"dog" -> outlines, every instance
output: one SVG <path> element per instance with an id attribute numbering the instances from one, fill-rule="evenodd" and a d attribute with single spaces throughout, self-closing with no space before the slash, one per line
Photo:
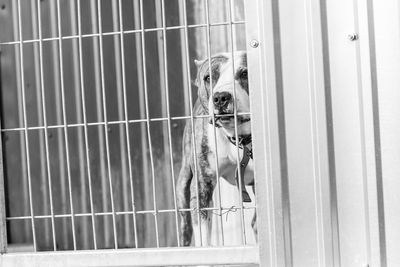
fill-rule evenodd
<path id="1" fill-rule="evenodd" d="M 193 232 L 196 246 L 205 246 L 210 245 L 211 233 L 211 212 L 203 209 L 212 206 L 212 195 L 217 182 L 217 167 L 219 176 L 224 178 L 231 184 L 242 188 L 242 200 L 249 203 L 251 200 L 244 185 L 252 185 L 254 190 L 253 163 L 251 149 L 251 126 L 247 64 L 247 53 L 242 51 L 231 53 L 222 53 L 211 57 L 210 63 L 208 59 L 199 61 L 195 60 L 197 67 L 197 73 L 196 84 L 198 88 L 198 98 L 193 108 L 194 121 L 188 121 L 185 127 L 182 144 L 182 164 L 176 186 L 178 209 L 186 209 L 180 212 L 180 240 L 182 245 L 189 246 L 192 242 Z M 235 130 L 234 111 L 235 107 L 237 111 L 237 136 Z M 252 221 L 253 230 L 256 234 L 256 215 Z M 238 171 L 238 159 L 241 166 Z M 197 227 L 201 227 L 201 236 Z M 216 156 L 218 161 L 218 167 L 216 163 Z M 198 180 L 194 177 L 196 172 Z M 211 72 L 208 70 L 211 64 Z M 239 145 L 239 160 L 238 157 L 238 149 Z M 200 223 L 198 218 L 200 212 Z"/>

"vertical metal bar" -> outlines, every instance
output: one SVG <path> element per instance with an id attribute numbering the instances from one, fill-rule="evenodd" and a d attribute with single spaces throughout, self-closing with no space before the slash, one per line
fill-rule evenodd
<path id="1" fill-rule="evenodd" d="M 161 63 L 164 61 L 163 43 L 166 37 L 163 37 L 163 32 L 160 30 L 156 31 L 157 39 L 157 49 L 158 63 L 159 61 L 158 67 L 160 82 L 159 81 L 160 86 L 160 90 L 161 100 L 160 104 L 161 108 L 161 116 L 164 117 L 167 115 L 167 105 L 168 99 L 166 96 L 166 91 L 162 89 L 165 85 L 167 77 L 164 76 L 165 70 L 165 65 Z M 155 10 L 156 28 L 163 28 L 163 22 L 162 5 L 161 0 L 156 0 L 154 4 L 155 4 Z M 168 126 L 162 125 L 162 138 L 163 142 L 162 143 L 163 147 L 162 150 L 164 155 L 164 159 L 169 159 L 168 146 Z M 168 165 L 167 160 L 163 161 L 163 165 Z M 169 197 L 166 202 L 167 206 L 169 203 Z"/>
<path id="2" fill-rule="evenodd" d="M 39 45 L 39 51 L 40 73 L 41 94 L 42 100 L 43 122 L 44 127 L 45 147 L 46 167 L 48 181 L 49 193 L 50 206 L 51 218 L 52 232 L 53 244 L 53 248 L 54 252 L 57 248 L 56 247 L 55 222 L 54 224 L 54 211 L 52 193 L 52 185 L 50 163 L 48 137 L 47 121 L 46 102 L 44 87 L 43 70 L 43 48 L 41 22 L 40 1 L 38 1 L 38 15 L 39 19 L 38 22 L 39 40 L 40 38 Z"/>
<path id="3" fill-rule="evenodd" d="M 135 46 L 137 78 L 138 89 L 139 103 L 139 118 L 146 118 L 146 103 L 144 93 L 144 78 L 145 80 L 142 58 L 142 41 L 141 35 L 143 32 L 140 34 L 135 34 Z M 144 137 L 147 135 L 147 126 L 141 122 L 140 127 L 140 136 L 142 137 L 140 141 L 142 162 L 142 183 L 143 187 L 140 189 L 146 192 L 151 192 L 148 181 L 151 181 L 149 166 L 149 161 L 147 153 L 147 142 Z M 140 4 L 139 0 L 135 0 L 133 3 L 133 11 L 134 25 L 135 29 L 141 29 L 141 18 L 142 14 L 140 10 Z M 143 199 L 143 206 L 147 206 L 151 205 L 152 200 L 149 194 L 144 194 Z"/>
<path id="4" fill-rule="evenodd" d="M 78 37 L 79 43 L 79 58 L 80 80 L 80 84 L 82 103 L 83 118 L 84 126 L 85 149 L 86 159 L 87 170 L 89 190 L 90 208 L 91 213 L 92 227 L 93 241 L 94 249 L 97 249 L 97 241 L 96 234 L 95 219 L 92 187 L 90 167 L 89 151 L 88 142 L 88 135 L 87 122 L 86 107 L 83 72 L 83 61 L 82 56 L 83 52 L 82 47 L 82 27 L 81 4 L 81 0 L 78 0 L 78 31 L 79 39 Z"/>
<path id="5" fill-rule="evenodd" d="M 144 78 L 145 80 L 142 58 L 142 47 L 141 34 L 135 34 L 135 44 L 137 77 L 139 102 L 139 112 L 140 118 L 146 117 L 146 103 L 144 93 Z M 140 126 L 141 146 L 142 168 L 142 182 L 143 188 L 140 189 L 146 192 L 150 192 L 150 188 L 147 181 L 151 180 L 149 173 L 150 173 L 149 166 L 149 160 L 147 154 L 147 142 L 144 137 L 147 135 L 147 126 L 141 122 Z M 140 4 L 139 0 L 135 0 L 133 3 L 133 11 L 134 23 L 135 29 L 141 28 L 141 18 L 142 14 L 140 10 Z M 150 194 L 144 194 L 143 199 L 143 206 L 149 206 L 152 201 Z"/>
<path id="6" fill-rule="evenodd" d="M 182 77 L 183 85 L 189 84 L 191 79 L 190 75 L 190 71 L 186 71 L 191 68 L 190 67 L 190 61 L 188 61 L 189 54 L 186 56 L 182 56 L 181 60 L 182 68 Z M 181 0 L 178 3 L 179 21 L 179 26 L 186 25 L 187 22 L 186 1 L 186 0 L 183 1 Z M 184 90 L 184 104 L 185 102 L 184 109 L 185 107 L 184 113 L 185 115 L 190 114 L 190 109 L 193 108 L 187 104 L 191 102 L 190 101 L 189 99 L 190 95 L 189 90 Z M 185 30 L 180 30 L 180 37 L 181 55 L 187 55 L 185 54 L 190 52 L 187 50 L 189 52 L 186 52 Z"/>
<path id="7" fill-rule="evenodd" d="M 75 98 L 75 103 L 76 121 L 82 122 L 83 115 L 82 112 L 81 101 L 82 101 L 79 88 L 80 84 L 79 47 L 79 39 L 74 39 L 72 44 L 73 64 L 74 78 Z M 79 185 L 80 187 L 80 202 L 83 207 L 87 207 L 86 177 L 84 164 L 85 160 L 84 149 L 84 129 L 80 126 L 77 131 L 78 156 L 80 181 Z M 70 8 L 69 12 L 71 17 L 71 28 L 74 35 L 78 35 L 78 21 L 77 14 L 76 10 L 81 8 L 77 3 L 77 1 L 71 1 Z M 81 239 L 83 239 L 83 247 L 86 248 L 89 246 L 89 240 L 88 221 L 85 219 L 80 223 L 81 227 L 86 230 L 81 234 Z M 73 225 L 75 225 L 73 221 Z"/>
<path id="8" fill-rule="evenodd" d="M 281 89 L 280 56 L 279 9 L 277 0 L 245 0 L 247 26 L 246 31 L 248 44 L 250 40 L 257 40 L 261 44 L 256 48 L 249 48 L 247 52 L 248 58 L 249 79 L 250 95 L 250 103 L 252 110 L 258 110 L 252 114 L 252 136 L 255 174 L 257 213 L 258 239 L 260 266 L 291 266 L 290 242 L 290 232 L 286 233 L 284 224 L 285 214 L 283 203 L 281 153 L 281 142 L 279 122 L 283 119 L 280 113 L 281 106 L 278 100 L 278 89 Z"/>
<path id="9" fill-rule="evenodd" d="M 32 181 L 30 163 L 28 130 L 27 127 L 27 115 L 26 106 L 25 89 L 24 66 L 23 52 L 22 31 L 21 7 L 20 0 L 16 0 L 17 2 L 18 25 L 19 45 L 19 62 L 20 76 L 21 86 L 20 90 L 21 90 L 22 103 L 23 115 L 24 136 L 25 146 L 28 181 L 29 203 L 31 216 L 32 234 L 34 251 L 37 251 L 37 245 L 35 225 L 34 218 L 33 206 L 32 193 Z"/>
<path id="10" fill-rule="evenodd" d="M 238 180 L 239 188 L 238 192 L 240 204 L 241 222 L 242 244 L 246 244 L 246 232 L 244 222 L 243 197 L 242 194 L 242 185 L 240 181 L 242 180 L 241 173 L 242 172 L 238 171 Z M 232 68 L 232 72 L 233 76 L 231 77 L 235 77 L 235 53 L 234 49 L 233 30 L 232 2 L 232 0 L 229 0 L 229 24 L 230 32 L 229 36 L 231 46 Z M 236 166 L 237 164 L 237 170 L 240 170 L 240 157 L 239 140 L 238 136 L 237 117 L 238 119 L 237 110 L 237 105 L 235 103 L 234 107 L 234 119 L 235 137 L 237 157 Z M 235 79 L 233 78 L 232 82 L 233 88 L 233 101 L 237 104 L 236 86 Z"/>
<path id="11" fill-rule="evenodd" d="M 3 153 L 1 128 L 1 112 L 0 114 L 0 255 L 7 252 L 7 235 L 6 214 L 5 192 L 5 189 L 4 168 L 3 157 Z"/>
<path id="12" fill-rule="evenodd" d="M 147 79 L 146 63 L 145 48 L 145 33 L 144 29 L 143 6 L 143 0 L 140 0 L 141 35 L 142 59 L 143 66 L 144 84 L 144 90 L 146 118 L 148 143 L 150 158 L 152 176 L 153 190 L 153 194 L 154 216 L 155 220 L 156 242 L 158 248 L 159 246 L 159 239 L 158 218 L 156 198 L 155 183 L 155 178 L 154 161 L 152 153 L 152 145 L 150 129 L 150 124 L 148 96 Z"/>
<path id="13" fill-rule="evenodd" d="M 106 100 L 105 87 L 104 68 L 103 45 L 102 19 L 101 10 L 101 0 L 98 0 L 98 24 L 99 36 L 98 38 L 99 42 L 99 46 L 101 78 L 101 84 L 103 103 L 103 109 L 104 129 L 106 149 L 106 155 L 108 170 L 108 178 L 110 191 L 110 195 L 112 214 L 113 229 L 114 239 L 114 247 L 118 249 L 118 238 L 116 230 L 116 218 L 114 200 L 111 169 L 109 144 L 108 129 L 107 115 Z"/>
<path id="14" fill-rule="evenodd" d="M 42 102 L 41 91 L 41 80 L 40 75 L 39 42 L 33 43 L 34 51 L 33 50 L 34 58 L 34 64 L 36 95 L 37 111 L 38 125 L 43 126 L 43 114 L 41 102 Z M 32 29 L 33 37 L 37 39 L 39 38 L 39 28 L 38 24 L 40 19 L 37 14 L 38 14 L 38 8 L 35 1 L 31 1 L 32 25 Z M 39 146 L 39 150 L 38 155 L 40 159 L 46 159 L 45 142 L 45 136 L 41 134 L 38 135 Z M 40 160 L 40 163 L 38 167 L 40 171 L 40 178 L 41 182 L 46 183 L 46 160 Z M 47 202 L 47 192 L 44 188 L 42 197 L 46 204 L 43 206 L 43 210 L 47 211 L 48 207 Z M 44 225 L 44 230 L 47 234 L 48 230 L 48 225 L 46 222 Z M 46 238 L 48 236 L 46 233 Z"/>
<path id="15" fill-rule="evenodd" d="M 2 126 L 2 118 L 3 116 L 0 110 L 0 256 L 7 252 L 7 229 L 6 218 L 7 214 L 6 214 L 5 191 L 5 169 L 3 161 L 3 153 L 2 130 L 1 132 Z M 12 27 L 12 21 L 11 19 L 7 25 L 3 25 L 2 30 L 0 30 L 0 36 L 7 38 L 7 36 L 11 37 Z M 3 10 L 6 12 L 0 18 L 3 22 L 6 16 L 10 16 L 12 8 L 8 8 L 8 10 Z M 1 45 L 0 47 L 0 61 L 3 61 L 4 57 L 1 51 Z M 2 3 L 11 7 L 11 1 L 7 1 Z M 3 93 L 6 89 L 6 88 L 2 83 L 0 87 Z M 2 74 L 2 63 L 0 66 L 0 81 Z M 21 205 L 24 205 L 25 202 L 21 201 L 20 202 Z M 12 59 L 11 53 L 8 58 Z M 27 234 L 25 230 L 25 236 L 26 238 Z M 25 227 L 25 222 L 23 222 Z"/>
<path id="16" fill-rule="evenodd" d="M 75 223 L 73 203 L 72 187 L 71 178 L 70 158 L 69 153 L 69 142 L 67 125 L 66 110 L 65 99 L 64 76 L 63 64 L 62 43 L 61 20 L 60 4 L 60 0 L 57 0 L 57 14 L 58 34 L 59 62 L 60 77 L 61 89 L 61 96 L 62 106 L 64 138 L 65 149 L 66 153 L 67 173 L 68 184 L 70 203 L 70 208 L 73 239 L 73 247 L 76 251 L 76 242 Z M 38 0 L 38 5 L 40 4 L 40 0 Z M 43 74 L 43 71 L 40 72 Z M 41 40 L 41 34 L 40 37 Z M 43 93 L 44 95 L 44 90 Z"/>
<path id="17" fill-rule="evenodd" d="M 26 155 L 25 144 L 25 135 L 20 133 L 19 138 L 19 143 L 21 151 L 20 159 L 21 165 L 21 173 L 22 177 L 21 186 L 21 192 L 23 192 L 22 198 L 23 204 L 23 210 L 24 214 L 28 214 L 30 212 L 29 197 L 30 197 L 29 190 L 29 183 L 27 167 L 27 162 L 23 156 Z M 16 84 L 16 88 L 22 88 L 21 81 L 22 80 L 17 77 L 21 77 L 21 69 L 17 62 L 20 62 L 19 45 L 15 45 L 14 48 L 15 60 Z M 19 40 L 18 19 L 18 10 L 13 3 L 12 14 L 13 34 L 14 40 Z M 24 121 L 23 117 L 22 92 L 21 90 L 17 90 L 18 122 L 20 126 Z M 27 237 L 31 234 L 29 222 L 24 224 L 24 226 Z M 10 4 L 11 7 L 11 1 Z"/>
<path id="18" fill-rule="evenodd" d="M 97 37 L 92 38 L 93 52 L 93 62 L 96 93 L 96 99 L 95 103 L 96 107 L 97 121 L 101 121 L 103 116 L 102 105 L 101 80 L 100 61 L 99 55 L 101 52 L 99 48 L 99 42 L 97 41 Z M 105 155 L 105 149 L 103 144 L 105 137 L 103 131 L 99 131 L 98 136 L 100 172 L 101 186 L 102 190 L 101 194 L 102 198 L 102 205 L 103 211 L 108 210 L 107 199 L 107 180 L 106 165 L 104 161 Z M 94 33 L 98 32 L 98 15 L 96 6 L 97 0 L 90 0 L 90 12 L 92 31 Z M 104 218 L 103 230 L 105 238 L 104 239 L 104 245 L 108 245 L 110 243 L 109 222 L 108 217 Z"/>
<path id="19" fill-rule="evenodd" d="M 120 35 L 113 35 L 114 43 L 114 55 L 116 78 L 117 105 L 118 111 L 118 119 L 121 120 L 125 119 L 128 120 L 124 114 L 124 81 L 122 65 L 123 56 L 122 54 L 123 44 L 121 40 L 121 34 L 123 37 L 123 28 L 118 26 L 122 20 L 122 12 L 120 8 L 121 3 L 119 1 L 112 1 L 112 13 L 113 31 L 116 32 L 120 30 Z M 129 190 L 128 186 L 129 180 L 128 168 L 129 168 L 127 161 L 127 144 L 125 134 L 126 136 L 126 125 L 118 124 L 119 132 L 119 142 L 121 162 L 121 174 L 122 186 L 121 190 L 122 194 L 122 201 L 117 202 L 117 204 L 122 205 L 122 210 L 127 211 L 129 206 Z M 124 243 L 128 245 L 131 235 L 129 235 L 131 227 L 128 216 L 123 216 L 121 221 L 125 222 L 119 231 L 123 231 Z"/>
<path id="20" fill-rule="evenodd" d="M 217 143 L 216 132 L 216 124 L 214 115 L 213 106 L 209 111 L 209 115 L 211 116 L 213 128 L 213 135 L 215 151 L 215 160 L 216 172 L 218 192 L 218 196 L 217 196 L 219 204 L 218 205 L 220 218 L 221 230 L 221 244 L 224 245 L 224 239 L 223 222 L 222 218 L 221 195 L 221 187 L 219 171 L 218 147 Z M 212 80 L 211 57 L 211 30 L 210 23 L 209 4 L 209 0 L 205 0 L 206 24 L 206 28 L 207 32 L 206 36 L 207 44 L 207 55 L 209 63 L 208 62 L 209 67 L 210 83 L 210 87 L 213 88 Z M 212 89 L 211 90 L 211 95 L 212 93 Z"/>
<path id="21" fill-rule="evenodd" d="M 221 184 L 219 172 L 218 146 L 217 141 L 217 133 L 213 108 L 212 106 L 209 111 L 209 116 L 210 114 L 213 127 L 213 132 L 215 152 L 215 174 L 217 177 L 217 183 L 218 193 L 217 197 L 218 201 L 218 209 L 220 217 L 221 231 L 221 245 L 224 245 L 224 229 L 222 217 L 221 196 Z M 206 24 L 206 28 L 207 32 L 206 36 L 207 42 L 207 48 L 208 66 L 210 78 L 210 88 L 213 88 L 212 81 L 213 81 L 212 77 L 211 64 L 211 30 L 210 23 L 211 25 L 210 19 L 209 0 L 205 1 Z M 187 25 L 187 20 L 186 23 Z M 195 157 L 196 159 L 196 154 Z M 201 236 L 201 231 L 200 234 Z"/>
<path id="22" fill-rule="evenodd" d="M 158 67 L 160 95 L 161 99 L 160 104 L 161 108 L 161 117 L 166 117 L 167 115 L 168 103 L 169 99 L 167 97 L 165 88 L 163 89 L 166 83 L 167 78 L 165 74 L 165 64 L 163 64 L 164 58 L 164 51 L 163 44 L 165 41 L 166 36 L 163 36 L 163 30 L 158 30 L 154 33 L 157 35 L 156 44 L 157 42 L 157 47 Z M 160 161 L 162 167 L 164 172 L 169 164 L 168 160 L 170 156 L 168 142 L 169 144 L 168 135 L 168 126 L 161 122 L 161 127 L 162 134 L 160 139 L 162 139 L 162 144 L 161 149 L 163 153 L 162 161 Z M 161 0 L 154 1 L 155 8 L 155 13 L 156 27 L 160 29 L 163 27 L 163 15 L 162 4 Z M 166 198 L 164 202 L 166 206 L 171 206 L 172 202 L 170 198 Z M 162 231 L 166 232 L 170 232 L 166 230 L 167 224 L 161 224 Z M 165 186 L 170 181 L 166 180 Z"/>
<path id="23" fill-rule="evenodd" d="M 58 47 L 54 45 L 51 48 L 53 69 L 52 69 L 54 77 L 54 85 L 55 103 L 54 107 L 56 120 L 58 124 L 62 123 L 61 95 L 61 74 L 58 69 L 59 69 L 60 60 L 59 56 Z M 62 134 L 62 129 L 57 129 L 57 139 L 58 155 L 59 159 L 58 164 L 58 169 L 60 184 L 60 199 L 66 199 L 66 192 L 65 183 L 66 179 L 65 172 L 65 168 L 64 143 L 61 138 Z M 51 35 L 56 38 L 57 34 L 62 34 L 58 32 L 57 22 L 57 18 L 56 1 L 49 1 L 50 17 L 50 22 Z M 62 212 L 66 213 L 66 208 L 64 205 L 62 208 Z M 51 193 L 49 189 L 49 194 L 51 197 Z M 63 222 L 63 226 L 65 225 Z"/>
<path id="24" fill-rule="evenodd" d="M 122 7 L 122 1 L 118 0 L 119 2 L 119 15 L 120 37 L 121 60 L 122 68 L 122 75 L 123 97 L 124 112 L 125 124 L 126 148 L 127 149 L 128 157 L 129 178 L 131 197 L 132 213 L 133 221 L 134 235 L 135 247 L 138 248 L 137 231 L 137 226 L 136 213 L 135 204 L 134 189 L 132 173 L 132 164 L 130 144 L 129 126 L 128 119 L 129 121 L 128 114 L 127 104 L 126 81 L 125 57 L 124 42 L 123 26 Z"/>
<path id="25" fill-rule="evenodd" d="M 163 41 L 164 73 L 166 102 L 166 106 L 168 131 L 168 142 L 170 154 L 171 176 L 173 191 L 173 197 L 175 213 L 175 219 L 177 243 L 180 247 L 179 229 L 178 212 L 176 195 L 175 180 L 174 173 L 173 150 L 172 144 L 171 127 L 171 118 L 170 113 L 169 96 L 168 73 L 167 50 L 166 26 L 166 21 L 165 0 L 162 0 L 161 4 L 162 14 Z"/>

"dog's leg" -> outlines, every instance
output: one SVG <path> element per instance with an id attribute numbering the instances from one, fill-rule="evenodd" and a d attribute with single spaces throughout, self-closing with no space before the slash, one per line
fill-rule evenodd
<path id="1" fill-rule="evenodd" d="M 185 128 L 183 141 L 182 146 L 182 164 L 178 179 L 176 183 L 177 201 L 178 209 L 190 209 L 190 188 L 193 175 L 190 162 L 192 151 L 191 141 L 190 134 L 190 127 L 188 124 Z M 179 211 L 180 217 L 180 239 L 181 245 L 186 246 L 190 246 L 192 239 L 192 235 L 193 231 L 190 211 Z"/>
<path id="2" fill-rule="evenodd" d="M 176 188 L 177 194 L 177 199 L 178 209 L 190 209 L 190 194 L 191 188 L 190 190 L 191 183 L 193 176 L 190 166 L 189 162 L 187 160 L 183 160 L 182 168 L 181 168 L 177 182 Z M 181 245 L 186 246 L 190 246 L 192 239 L 193 230 L 192 225 L 191 215 L 190 211 L 182 211 L 178 214 L 180 214 L 180 239 Z"/>
<path id="3" fill-rule="evenodd" d="M 257 232 L 258 234 L 257 227 L 257 211 L 255 211 L 254 214 L 251 224 L 252 227 L 254 232 L 254 236 L 257 243 L 258 237 Z M 255 186 L 253 183 L 252 188 L 254 194 L 255 196 Z"/>
<path id="4" fill-rule="evenodd" d="M 211 219 L 212 211 L 203 210 L 201 209 L 210 207 L 212 202 L 212 197 L 214 186 L 211 181 L 207 181 L 207 182 L 200 178 L 198 185 L 198 195 L 199 199 L 197 199 L 197 193 L 196 195 L 197 188 L 196 183 L 196 179 L 192 179 L 192 184 L 191 193 L 192 191 L 191 201 L 190 205 L 193 210 L 192 215 L 193 228 L 195 239 L 195 246 L 209 246 L 211 238 Z M 199 207 L 200 211 L 196 208 Z M 198 221 L 200 216 L 200 222 Z"/>
<path id="5" fill-rule="evenodd" d="M 178 209 L 190 209 L 190 186 L 193 175 L 191 171 L 188 163 L 187 166 L 183 165 L 180 171 L 176 186 L 177 198 Z M 181 245 L 186 246 L 190 246 L 192 238 L 193 229 L 192 227 L 191 216 L 190 211 L 182 211 L 178 214 L 180 214 L 180 239 Z"/>

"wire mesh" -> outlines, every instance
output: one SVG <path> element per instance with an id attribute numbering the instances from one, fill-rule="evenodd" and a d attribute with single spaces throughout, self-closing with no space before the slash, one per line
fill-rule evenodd
<path id="1" fill-rule="evenodd" d="M 15 182 L 8 182 L 9 206 L 6 218 L 10 235 L 9 244 L 28 244 L 32 251 L 180 246 L 179 213 L 185 211 L 197 214 L 199 222 L 201 212 L 206 211 L 212 215 L 217 245 L 229 245 L 227 233 L 237 235 L 238 230 L 226 229 L 227 221 L 240 212 L 241 246 L 246 244 L 245 212 L 254 213 L 255 205 L 223 204 L 224 190 L 218 171 L 213 206 L 178 209 L 175 179 L 181 163 L 181 142 L 185 123 L 194 126 L 196 120 L 211 119 L 215 127 L 215 116 L 194 114 L 192 109 L 196 96 L 192 82 L 197 71 L 192 59 L 210 58 L 214 53 L 244 48 L 244 18 L 242 1 L 168 1 L 160 0 L 74 1 L 56 0 L 27 2 L 22 0 L 13 0 L 10 7 L 13 19 L 13 35 L 0 38 L 0 46 L 13 62 L 9 67 L 15 69 L 15 77 L 8 78 L 18 91 L 9 98 L 8 86 L 1 87 L 3 111 L 1 133 L 5 144 L 6 180 L 17 178 L 24 186 L 17 197 L 13 192 L 17 192 Z M 195 148 L 191 157 L 195 163 L 194 180 L 198 178 L 197 161 L 198 152 Z M 206 229 L 198 228 L 201 243 Z M 196 144 L 195 132 L 191 131 L 191 143 Z M 235 117 L 251 113 L 235 111 Z M 12 157 L 9 151 L 17 151 L 17 156 Z M 220 164 L 215 156 L 215 165 Z"/>

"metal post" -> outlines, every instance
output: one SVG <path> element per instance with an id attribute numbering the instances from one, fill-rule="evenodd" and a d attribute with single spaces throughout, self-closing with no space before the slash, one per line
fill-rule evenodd
<path id="1" fill-rule="evenodd" d="M 255 166 L 258 238 L 260 266 L 289 266 L 291 259 L 289 241 L 285 240 L 285 212 L 283 202 L 281 155 L 282 151 L 279 122 L 282 108 L 278 100 L 278 90 L 281 86 L 280 63 L 280 52 L 274 44 L 279 42 L 279 31 L 278 2 L 274 0 L 246 0 L 247 35 L 248 49 L 248 66 L 250 83 L 255 90 L 250 90 L 251 109 L 258 111 L 252 115 L 252 134 Z"/>
<path id="2" fill-rule="evenodd" d="M 1 118 L 1 111 L 0 114 L 0 254 L 7 253 L 7 238 L 6 217 L 6 213 L 5 192 L 5 183 L 3 163 L 2 133 L 1 132 L 2 127 Z M 6 26 L 10 27 L 12 24 L 5 24 L 7 25 L 1 24 L 3 25 L 0 30 L 0 36 L 4 37 L 6 36 L 10 36 L 11 31 L 7 32 Z M 10 15 L 10 5 L 11 5 L 10 1 L 6 1 L 2 4 L 7 8 L 7 6 L 9 10 L 2 10 L 6 13 L 3 15 Z M 0 23 L 4 23 L 8 17 L 4 16 L 4 18 L 0 17 Z M 2 61 L 1 46 L 0 48 L 0 62 Z M 0 74 L 1 77 L 1 67 L 2 65 L 0 63 Z M 1 83 L 0 85 L 0 89 L 3 89 Z M 2 78 L 0 77 L 0 82 Z"/>

